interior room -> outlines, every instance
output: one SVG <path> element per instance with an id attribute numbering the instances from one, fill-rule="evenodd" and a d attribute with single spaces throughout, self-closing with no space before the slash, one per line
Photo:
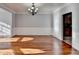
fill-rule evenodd
<path id="1" fill-rule="evenodd" d="M 79 38 L 78 40 L 79 36 L 79 15 L 78 17 L 79 13 L 79 3 L 0 3 L 0 55 L 78 55 L 79 53 L 79 43 L 78 45 Z"/>

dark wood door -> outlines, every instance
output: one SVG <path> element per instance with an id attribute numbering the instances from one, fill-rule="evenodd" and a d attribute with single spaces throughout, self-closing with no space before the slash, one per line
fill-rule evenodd
<path id="1" fill-rule="evenodd" d="M 72 12 L 68 13 L 67 13 L 63 15 L 63 36 L 66 37 L 70 37 L 71 36 L 72 38 Z"/>

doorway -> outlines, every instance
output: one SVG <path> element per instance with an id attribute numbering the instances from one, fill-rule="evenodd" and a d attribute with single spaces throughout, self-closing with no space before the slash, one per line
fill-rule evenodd
<path id="1" fill-rule="evenodd" d="M 70 13 L 63 14 L 63 40 L 67 43 L 71 45 L 72 45 L 72 12 L 68 12 Z"/>

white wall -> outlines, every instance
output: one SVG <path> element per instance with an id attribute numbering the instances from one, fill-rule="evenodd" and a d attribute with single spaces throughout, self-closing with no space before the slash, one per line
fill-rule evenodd
<path id="1" fill-rule="evenodd" d="M 54 19 L 53 23 L 54 27 L 52 30 L 53 30 L 53 35 L 57 37 L 58 39 L 63 40 L 63 30 L 62 23 L 63 25 L 62 20 L 62 15 L 69 12 L 72 12 L 72 45 L 75 49 L 79 50 L 79 43 L 78 45 L 79 41 L 79 25 L 78 27 L 79 23 L 79 6 L 78 8 L 79 4 L 71 4 L 66 6 L 65 6 L 61 8 L 60 8 L 53 13 L 53 21 Z"/>
<path id="2" fill-rule="evenodd" d="M 11 36 L 11 32 L 12 22 L 12 14 L 4 9 L 0 8 L 0 36 L 4 36 L 2 37 L 7 36 Z"/>
<path id="3" fill-rule="evenodd" d="M 12 34 L 10 35 L 14 36 L 15 34 L 15 29 L 14 31 L 15 25 L 15 15 L 16 14 L 12 13 L 12 29 L 11 30 Z"/>
<path id="4" fill-rule="evenodd" d="M 72 20 L 73 25 L 72 23 L 73 28 L 71 29 L 73 29 L 72 32 L 73 30 L 72 35 L 72 40 L 73 38 L 72 43 L 74 48 L 78 50 L 79 50 L 79 4 L 76 4 L 75 7 L 76 10 L 74 11 L 76 11 L 73 16 L 72 19 L 73 17 L 73 22 Z"/>
<path id="5" fill-rule="evenodd" d="M 16 35 L 51 35 L 51 18 L 50 14 L 37 14 L 33 16 L 32 15 L 20 14 L 16 14 L 15 17 L 15 21 L 16 19 L 15 24 L 16 24 L 15 27 L 15 31 Z"/>
<path id="6" fill-rule="evenodd" d="M 7 37 L 12 37 L 13 35 L 14 22 L 15 18 L 14 20 L 14 14 L 13 14 L 10 12 L 9 11 L 7 8 L 8 7 L 6 7 L 1 4 L 0 5 L 0 38 Z M 11 47 L 11 43 L 2 43 L 4 42 L 0 43 L 0 48 L 7 48 Z"/>

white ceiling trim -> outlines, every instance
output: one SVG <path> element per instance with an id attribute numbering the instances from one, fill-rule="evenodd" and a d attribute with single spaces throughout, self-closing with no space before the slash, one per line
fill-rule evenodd
<path id="1" fill-rule="evenodd" d="M 16 12 L 11 9 L 5 6 L 4 4 L 0 3 L 0 8 L 2 8 L 9 12 L 13 13 L 16 14 L 14 13 Z"/>
<path id="2" fill-rule="evenodd" d="M 67 5 L 70 5 L 68 4 L 64 4 L 64 5 L 55 9 L 50 8 L 52 9 L 50 10 L 48 9 L 40 11 L 39 9 L 38 15 L 39 14 L 49 14 L 53 13 L 58 10 L 62 8 Z M 26 11 L 20 12 L 16 12 L 10 8 L 8 7 L 4 4 L 2 4 L 2 8 L 4 8 L 8 10 L 8 11 L 13 13 L 16 14 L 29 14 L 28 11 L 24 12 Z"/>
<path id="3" fill-rule="evenodd" d="M 54 13 L 63 8 L 70 5 L 71 4 L 73 3 L 67 3 L 62 6 L 53 11 L 53 13 Z"/>

